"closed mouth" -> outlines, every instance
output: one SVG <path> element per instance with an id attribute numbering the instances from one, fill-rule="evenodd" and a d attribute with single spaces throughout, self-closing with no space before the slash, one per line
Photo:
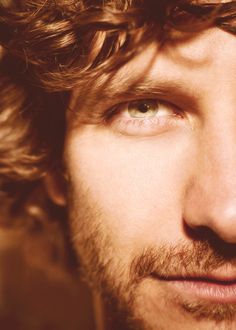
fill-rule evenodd
<path id="1" fill-rule="evenodd" d="M 165 277 L 159 276 L 154 273 L 152 277 L 157 280 L 167 284 L 168 288 L 182 296 L 182 295 L 186 297 L 210 301 L 217 303 L 227 303 L 236 304 L 236 277 L 226 277 L 222 276 L 218 277 L 212 275 L 204 276 L 166 276 Z"/>

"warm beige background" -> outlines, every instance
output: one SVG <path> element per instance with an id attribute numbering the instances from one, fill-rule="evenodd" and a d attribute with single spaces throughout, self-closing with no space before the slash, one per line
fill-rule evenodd
<path id="1" fill-rule="evenodd" d="M 94 330 L 93 309 L 90 295 L 86 287 L 79 281 L 77 276 L 66 269 L 65 265 L 66 261 L 63 255 L 63 246 L 58 245 L 57 234 L 55 228 L 48 228 L 46 234 L 44 229 L 39 229 L 35 232 L 25 232 L 21 229 L 11 229 L 5 228 L 0 230 L 0 329 L 9 330 Z"/>

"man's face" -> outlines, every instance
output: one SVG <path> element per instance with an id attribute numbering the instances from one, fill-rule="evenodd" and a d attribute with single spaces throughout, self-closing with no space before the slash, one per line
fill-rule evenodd
<path id="1" fill-rule="evenodd" d="M 137 329 L 236 329 L 236 126 L 236 37 L 217 29 L 211 29 L 186 40 L 170 43 L 162 48 L 152 45 L 108 78 L 103 77 L 97 86 L 87 86 L 86 92 L 76 98 L 77 90 L 71 104 L 75 113 L 68 111 L 67 131 L 64 156 L 69 180 L 69 202 L 70 224 L 75 248 L 85 275 L 94 287 L 102 291 L 105 296 L 109 296 L 119 309 L 127 312 L 129 320 Z"/>

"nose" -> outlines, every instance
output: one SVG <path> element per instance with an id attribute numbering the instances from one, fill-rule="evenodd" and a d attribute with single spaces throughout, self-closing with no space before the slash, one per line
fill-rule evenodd
<path id="1" fill-rule="evenodd" d="M 206 227 L 212 231 L 222 240 L 228 243 L 236 243 L 236 126 L 231 117 L 227 124 L 225 118 L 217 121 L 217 118 L 213 119 L 209 125 L 203 125 L 201 131 L 198 135 L 197 150 L 193 174 L 185 195 L 184 216 L 187 225 L 193 229 L 202 228 Z"/>

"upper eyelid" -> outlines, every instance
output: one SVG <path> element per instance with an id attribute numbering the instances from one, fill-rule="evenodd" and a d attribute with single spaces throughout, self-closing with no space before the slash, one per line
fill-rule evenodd
<path id="1" fill-rule="evenodd" d="M 193 112 L 198 112 L 198 98 L 193 94 L 188 94 L 183 91 L 177 90 L 172 92 L 167 90 L 165 91 L 163 88 L 163 92 L 159 91 L 157 92 L 150 90 L 146 92 L 143 91 L 140 93 L 133 94 L 133 92 L 128 92 L 120 94 L 117 98 L 108 98 L 108 103 L 103 105 L 110 109 L 114 108 L 122 104 L 129 102 L 141 100 L 152 99 L 159 100 L 157 101 L 168 103 L 174 106 L 180 110 L 187 110 Z"/>
<path id="2" fill-rule="evenodd" d="M 124 102 L 117 103 L 113 106 L 110 107 L 107 111 L 108 113 L 114 111 L 119 111 L 119 108 L 133 102 L 134 103 L 136 103 L 144 101 L 157 101 L 157 103 L 159 103 L 166 104 L 171 106 L 177 110 L 181 111 L 178 106 L 170 101 L 159 98 L 153 97 L 148 97 L 146 98 L 138 98 L 124 101 Z"/>

